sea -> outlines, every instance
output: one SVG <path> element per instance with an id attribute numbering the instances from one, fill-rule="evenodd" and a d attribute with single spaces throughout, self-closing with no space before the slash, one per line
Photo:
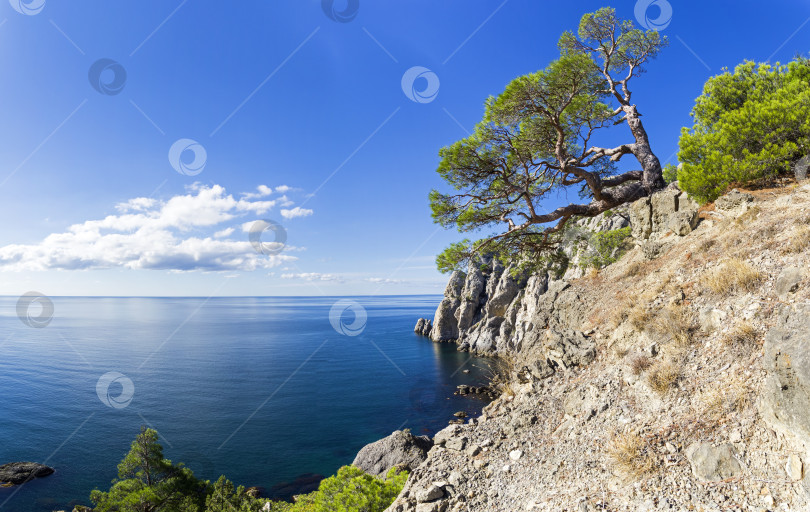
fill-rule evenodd
<path id="1" fill-rule="evenodd" d="M 143 425 L 157 430 L 165 458 L 188 465 L 200 479 L 216 480 L 222 473 L 238 485 L 261 487 L 264 496 L 284 498 L 316 488 L 319 480 L 352 462 L 360 447 L 407 427 L 416 435 L 431 435 L 445 427 L 458 410 L 475 417 L 487 403 L 477 398 L 453 395 L 458 384 L 483 385 L 492 374 L 486 360 L 457 351 L 455 344 L 438 344 L 412 332 L 418 317 L 432 318 L 442 296 L 274 297 L 156 298 L 146 297 L 46 297 L 33 294 L 22 297 L 0 297 L 0 463 L 30 461 L 55 467 L 55 474 L 15 487 L 0 489 L 0 512 L 71 510 L 76 504 L 90 505 L 89 494 L 94 489 L 106 490 L 117 475 L 116 467 Z"/>

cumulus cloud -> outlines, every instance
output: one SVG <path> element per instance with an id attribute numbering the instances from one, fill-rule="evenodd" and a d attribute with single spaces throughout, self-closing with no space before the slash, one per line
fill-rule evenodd
<path id="1" fill-rule="evenodd" d="M 298 217 L 304 217 L 312 215 L 313 210 L 299 207 L 296 207 L 292 209 L 281 209 L 280 211 L 282 216 L 287 219 L 292 219 Z"/>
<path id="2" fill-rule="evenodd" d="M 265 185 L 259 185 L 257 188 L 257 192 L 245 193 L 242 194 L 243 199 L 253 199 L 267 197 L 273 193 L 273 189 Z"/>
<path id="3" fill-rule="evenodd" d="M 341 277 L 333 274 L 328 274 L 322 273 L 312 272 L 310 273 L 289 273 L 281 274 L 281 279 L 294 279 L 310 281 L 338 281 L 342 282 L 343 280 Z"/>
<path id="4" fill-rule="evenodd" d="M 119 214 L 72 225 L 64 232 L 50 234 L 39 243 L 26 245 L 16 244 L 0 247 L 0 270 L 98 269 L 107 268 L 152 269 L 180 271 L 246 271 L 277 266 L 297 258 L 284 253 L 268 256 L 256 252 L 248 240 L 223 240 L 236 230 L 230 226 L 209 236 L 200 233 L 214 231 L 224 223 L 243 217 L 250 217 L 264 214 L 274 206 L 274 201 L 252 201 L 246 198 L 236 199 L 221 186 L 194 184 L 185 193 L 163 201 L 147 198 L 134 198 L 115 206 Z"/>
<path id="5" fill-rule="evenodd" d="M 226 238 L 233 234 L 235 230 L 233 227 L 231 227 L 215 232 L 213 236 L 215 238 Z"/>
<path id="6" fill-rule="evenodd" d="M 293 188 L 286 185 L 282 185 L 275 188 L 275 191 L 279 193 L 284 194 L 294 189 L 291 189 Z"/>

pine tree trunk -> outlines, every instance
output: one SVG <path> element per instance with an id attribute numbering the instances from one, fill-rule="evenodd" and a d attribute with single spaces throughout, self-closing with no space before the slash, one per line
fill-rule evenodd
<path id="1" fill-rule="evenodd" d="M 632 151 L 642 168 L 643 174 L 641 182 L 642 186 L 647 194 L 650 194 L 665 187 L 660 161 L 652 151 L 649 142 L 648 136 L 641 121 L 635 105 L 626 105 L 621 108 L 624 112 L 627 123 L 636 142 L 632 147 Z"/>

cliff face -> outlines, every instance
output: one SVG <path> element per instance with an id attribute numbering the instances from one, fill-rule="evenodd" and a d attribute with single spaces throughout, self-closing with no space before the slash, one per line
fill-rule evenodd
<path id="1" fill-rule="evenodd" d="M 429 335 L 432 340 L 439 342 L 457 342 L 460 349 L 483 355 L 501 355 L 539 361 L 552 347 L 551 361 L 567 366 L 579 364 L 580 352 L 587 360 L 590 344 L 585 335 L 570 328 L 581 323 L 585 309 L 580 298 L 569 288 L 569 282 L 585 275 L 584 261 L 595 249 L 589 239 L 592 234 L 631 228 L 632 243 L 639 246 L 647 257 L 656 257 L 672 240 L 663 240 L 669 235 L 685 236 L 697 226 L 699 206 L 673 184 L 665 190 L 636 202 L 625 208 L 575 222 L 561 249 L 568 259 L 567 266 L 562 276 L 556 276 L 556 272 L 545 272 L 529 276 L 515 276 L 513 270 L 490 258 L 485 258 L 469 266 L 467 273 L 456 271 L 451 275 L 441 303 L 436 312 Z M 547 373 L 545 367 L 538 372 Z"/>
<path id="2" fill-rule="evenodd" d="M 502 396 L 486 407 L 481 417 L 439 431 L 425 461 L 413 473 L 389 512 L 513 511 L 597 511 L 709 510 L 810 511 L 810 308 L 810 183 L 749 194 L 730 192 L 698 216 L 697 205 L 673 186 L 604 219 L 589 219 L 590 230 L 630 226 L 632 247 L 619 261 L 584 276 L 575 267 L 559 279 L 546 273 L 520 280 L 493 261 L 452 276 L 430 333 L 433 340 L 459 343 L 459 349 L 500 356 L 511 363 L 510 382 Z M 577 251 L 567 247 L 571 259 L 588 254 L 580 239 Z"/>

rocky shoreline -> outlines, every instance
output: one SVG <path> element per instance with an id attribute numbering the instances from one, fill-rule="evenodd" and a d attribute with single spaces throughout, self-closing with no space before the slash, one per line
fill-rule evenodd
<path id="1" fill-rule="evenodd" d="M 689 510 L 801 511 L 810 508 L 810 360 L 810 272 L 810 184 L 755 194 L 733 191 L 702 210 L 675 186 L 616 211 L 577 224 L 591 230 L 629 229 L 632 246 L 620 260 L 597 271 L 585 271 L 577 262 L 590 249 L 575 240 L 564 248 L 570 263 L 562 275 L 549 272 L 520 278 L 496 262 L 485 261 L 452 275 L 434 319 L 419 319 L 415 330 L 437 342 L 457 343 L 459 350 L 497 357 L 509 364 L 503 393 L 483 410 L 482 415 L 447 427 L 435 435 L 425 460 L 411 474 L 404 490 L 386 512 L 534 511 L 628 511 Z"/>

